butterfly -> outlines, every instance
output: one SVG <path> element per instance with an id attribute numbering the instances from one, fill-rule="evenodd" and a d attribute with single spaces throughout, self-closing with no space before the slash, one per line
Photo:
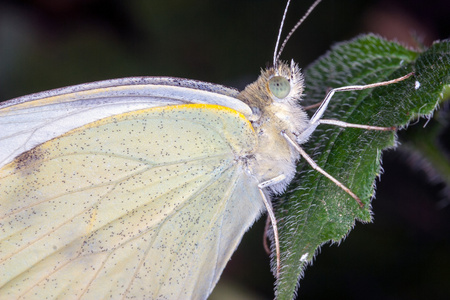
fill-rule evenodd
<path id="1" fill-rule="evenodd" d="M 263 71 L 257 80 L 240 92 L 220 85 L 170 77 L 134 77 L 94 82 L 42 92 L 0 103 L 0 295 L 9 298 L 56 298 L 71 297 L 91 299 L 107 298 L 202 299 L 209 295 L 245 232 L 263 212 L 267 211 L 273 230 L 277 277 L 280 270 L 279 249 L 276 220 L 270 200 L 272 195 L 282 194 L 295 175 L 297 162 L 302 156 L 312 166 L 346 191 L 362 206 L 360 199 L 345 186 L 314 163 L 301 147 L 320 124 L 325 124 L 374 130 L 393 130 L 389 128 L 354 124 L 321 118 L 335 92 L 364 89 L 395 83 L 408 77 L 362 86 L 343 87 L 330 90 L 313 116 L 309 119 L 300 104 L 303 92 L 303 76 L 297 63 L 279 60 L 285 42 L 278 51 L 278 41 L 272 67 Z M 317 0 L 300 21 L 299 25 L 321 0 Z"/>

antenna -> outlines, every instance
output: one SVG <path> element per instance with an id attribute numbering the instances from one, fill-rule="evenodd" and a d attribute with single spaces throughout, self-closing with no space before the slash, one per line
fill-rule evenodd
<path id="1" fill-rule="evenodd" d="M 309 8 L 303 16 L 290 31 L 284 40 L 279 50 L 278 49 L 279 43 L 281 36 L 282 30 L 290 2 L 290 0 L 288 0 L 283 16 L 278 35 L 274 53 L 273 64 L 275 69 L 276 69 L 279 58 L 285 46 L 290 38 L 296 30 L 304 21 L 314 9 L 321 1 L 322 0 L 316 0 Z"/>
<path id="2" fill-rule="evenodd" d="M 277 66 L 277 60 L 278 62 L 279 55 L 277 55 L 278 48 L 284 23 L 287 13 L 289 5 L 290 5 L 290 0 L 288 0 L 283 14 L 281 23 L 280 25 L 278 34 L 275 47 L 273 58 L 273 65 L 275 70 Z"/>

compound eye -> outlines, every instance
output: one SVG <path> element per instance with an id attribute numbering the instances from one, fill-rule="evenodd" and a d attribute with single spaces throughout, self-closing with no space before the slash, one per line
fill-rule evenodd
<path id="1" fill-rule="evenodd" d="M 290 92 L 291 88 L 290 83 L 285 77 L 279 76 L 275 76 L 271 78 L 270 79 L 268 83 L 268 87 L 270 91 L 273 95 L 279 99 L 284 99 Z"/>

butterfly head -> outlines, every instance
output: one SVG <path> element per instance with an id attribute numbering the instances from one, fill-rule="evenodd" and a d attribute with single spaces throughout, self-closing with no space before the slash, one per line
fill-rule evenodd
<path id="1" fill-rule="evenodd" d="M 289 145 L 280 132 L 284 132 L 294 140 L 299 134 L 305 130 L 308 124 L 308 117 L 300 105 L 303 93 L 304 85 L 303 76 L 298 66 L 293 61 L 290 63 L 278 62 L 276 66 L 262 71 L 261 75 L 254 83 L 250 84 L 238 95 L 239 99 L 251 107 L 253 114 L 249 118 L 258 137 L 258 147 L 255 151 L 255 157 L 257 164 L 253 173 L 261 175 L 260 182 L 284 174 L 287 179 L 285 183 L 273 187 L 274 192 L 282 192 L 295 173 L 295 162 L 299 157 L 298 153 Z"/>
<path id="2" fill-rule="evenodd" d="M 258 79 L 253 83 L 249 85 L 239 94 L 238 98 L 249 105 L 252 109 L 253 115 L 249 117 L 256 129 L 260 127 L 271 127 L 275 128 L 279 131 L 283 130 L 291 133 L 297 135 L 304 130 L 307 122 L 307 117 L 300 104 L 303 95 L 304 85 L 304 81 L 303 76 L 297 64 L 292 61 L 290 64 L 283 62 L 278 62 L 276 67 L 272 67 L 262 71 Z"/>

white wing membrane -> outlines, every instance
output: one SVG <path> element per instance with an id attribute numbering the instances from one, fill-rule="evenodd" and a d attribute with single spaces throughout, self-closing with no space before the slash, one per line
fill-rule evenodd
<path id="1" fill-rule="evenodd" d="M 11 161 L 16 156 L 42 143 L 58 136 L 70 130 L 109 116 L 147 108 L 181 104 L 196 103 L 215 104 L 229 107 L 242 113 L 247 116 L 251 115 L 251 110 L 246 104 L 235 98 L 237 91 L 223 86 L 186 79 L 151 77 L 135 77 L 103 81 L 57 89 L 10 100 L 0 104 L 0 158 L 0 167 Z"/>
<path id="2" fill-rule="evenodd" d="M 255 149 L 256 138 L 251 126 L 242 115 L 232 110 L 212 105 L 184 105 L 162 108 L 156 108 L 110 117 L 71 131 L 56 139 L 48 141 L 18 157 L 0 170 L 0 298 L 9 299 L 18 297 L 40 299 L 44 297 L 71 297 L 90 299 L 113 298 L 164 299 L 203 299 L 208 296 L 244 233 L 264 208 L 255 179 L 244 171 L 245 157 Z"/>

